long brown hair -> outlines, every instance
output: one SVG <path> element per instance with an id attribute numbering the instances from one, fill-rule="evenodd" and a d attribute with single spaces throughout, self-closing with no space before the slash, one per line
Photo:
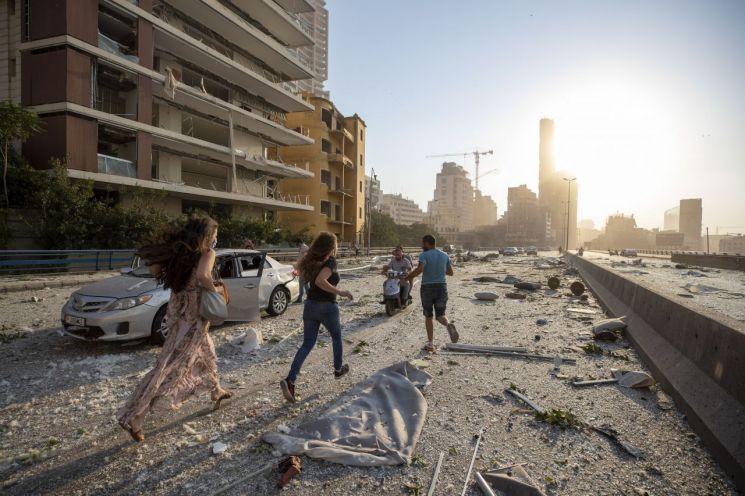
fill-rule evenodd
<path id="1" fill-rule="evenodd" d="M 147 266 L 158 266 L 158 271 L 155 276 L 157 280 L 176 293 L 185 289 L 191 276 L 199 261 L 202 254 L 209 250 L 211 239 L 218 227 L 218 223 L 208 216 L 193 214 L 187 221 L 185 225 L 166 232 L 162 235 L 162 239 L 158 242 L 142 246 L 137 253 L 145 262 Z"/>
<path id="2" fill-rule="evenodd" d="M 300 261 L 298 265 L 298 269 L 307 283 L 313 284 L 321 270 L 326 258 L 336 249 L 337 239 L 333 233 L 321 231 L 313 241 L 305 255 Z"/>

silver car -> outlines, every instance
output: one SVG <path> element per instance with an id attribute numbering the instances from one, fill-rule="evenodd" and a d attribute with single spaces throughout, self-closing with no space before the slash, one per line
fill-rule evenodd
<path id="1" fill-rule="evenodd" d="M 74 292 L 62 309 L 62 322 L 64 331 L 67 335 L 84 340 L 119 341 L 144 338 L 150 338 L 157 343 L 163 343 L 167 334 L 166 313 L 170 290 L 157 283 L 146 266 L 135 259 L 132 268 L 122 269 L 121 275 L 96 282 Z M 299 295 L 299 281 L 293 267 L 283 264 L 261 252 L 253 250 L 223 250 L 217 250 L 217 261 L 219 272 L 229 292 L 228 321 L 247 322 L 258 320 L 262 309 L 271 315 L 281 315 Z"/>

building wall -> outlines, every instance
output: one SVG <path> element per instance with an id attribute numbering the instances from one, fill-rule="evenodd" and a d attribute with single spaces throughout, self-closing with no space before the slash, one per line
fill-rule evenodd
<path id="1" fill-rule="evenodd" d="M 20 6 L 21 0 L 9 0 L 0 3 L 0 100 L 10 100 L 17 103 L 21 101 L 21 55 L 18 49 L 21 39 Z"/>
<path id="2" fill-rule="evenodd" d="M 428 205 L 428 215 L 431 223 L 437 232 L 456 239 L 456 233 L 473 230 L 474 226 L 474 191 L 467 173 L 463 167 L 451 162 L 445 162 L 436 177 L 436 187 L 434 193 L 434 199 Z"/>
<path id="3" fill-rule="evenodd" d="M 416 223 L 422 223 L 424 219 L 424 214 L 415 201 L 405 198 L 403 198 L 401 194 L 384 194 L 381 196 L 380 209 L 381 213 L 385 214 L 390 216 L 396 224 L 405 225 L 410 225 Z"/>
<path id="4" fill-rule="evenodd" d="M 478 190 L 475 191 L 474 208 L 474 225 L 476 228 L 486 226 L 492 226 L 497 224 L 498 219 L 497 204 L 489 195 L 484 195 Z"/>
<path id="5" fill-rule="evenodd" d="M 745 254 L 745 235 L 739 235 L 719 240 L 719 253 L 738 254 Z"/>
<path id="6" fill-rule="evenodd" d="M 684 243 L 686 248 L 695 251 L 701 249 L 702 213 L 702 199 L 681 199 L 680 204 L 679 231 L 683 233 L 685 237 Z"/>
<path id="7" fill-rule="evenodd" d="M 363 121 L 357 116 L 343 117 L 329 100 L 311 95 L 310 100 L 315 106 L 315 111 L 288 113 L 287 124 L 290 128 L 302 127 L 308 130 L 315 144 L 280 148 L 281 159 L 287 162 L 308 163 L 310 171 L 315 175 L 313 179 L 283 179 L 280 185 L 281 194 L 307 196 L 314 212 L 279 212 L 279 220 L 288 224 L 294 231 L 309 227 L 314 235 L 321 231 L 328 231 L 336 234 L 341 243 L 362 242 L 361 232 L 364 222 L 364 165 L 366 129 Z M 337 122 L 354 137 L 352 143 L 339 132 L 332 132 Z M 332 156 L 345 155 L 352 162 L 351 167 L 332 160 Z M 324 109 L 332 115 L 332 130 L 322 119 Z M 321 208 L 327 201 L 330 206 L 330 215 L 323 214 Z M 327 173 L 330 177 L 331 187 L 322 182 Z M 330 145 L 330 153 L 323 151 L 324 141 Z M 340 192 L 336 187 L 338 178 L 342 186 Z"/>

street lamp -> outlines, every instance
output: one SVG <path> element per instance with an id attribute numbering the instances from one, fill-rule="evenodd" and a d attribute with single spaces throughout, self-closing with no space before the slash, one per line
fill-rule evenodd
<path id="1" fill-rule="evenodd" d="M 571 203 L 570 198 L 571 187 L 571 183 L 577 179 L 576 177 L 572 178 L 562 178 L 565 182 L 566 180 L 568 185 L 567 208 L 567 214 L 565 227 L 566 235 L 566 239 L 565 250 L 568 251 L 569 249 L 569 233 L 570 211 L 570 207 Z"/>
<path id="2" fill-rule="evenodd" d="M 373 181 L 377 181 L 377 177 L 375 173 L 374 168 L 371 168 L 371 173 L 370 177 L 371 179 L 368 185 L 368 189 L 366 201 L 367 207 L 367 217 L 366 222 L 367 236 L 367 240 L 366 253 L 368 257 L 370 254 L 371 230 L 371 218 L 372 220 L 371 209 L 372 206 L 371 197 Z"/>

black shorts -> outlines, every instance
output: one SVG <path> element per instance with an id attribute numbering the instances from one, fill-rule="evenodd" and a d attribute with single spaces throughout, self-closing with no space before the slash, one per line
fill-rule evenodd
<path id="1" fill-rule="evenodd" d="M 420 292 L 424 316 L 430 318 L 434 316 L 439 318 L 445 314 L 448 297 L 447 284 L 422 284 Z"/>

